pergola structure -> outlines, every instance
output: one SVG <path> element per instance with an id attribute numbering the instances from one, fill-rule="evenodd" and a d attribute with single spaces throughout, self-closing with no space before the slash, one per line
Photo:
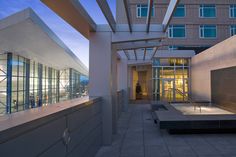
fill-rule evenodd
<path id="1" fill-rule="evenodd" d="M 120 0 L 123 4 L 127 20 L 127 25 L 117 23 L 107 2 L 107 0 L 96 0 L 107 21 L 109 25 L 106 29 L 106 31 L 111 31 L 113 34 L 113 38 L 112 43 L 116 48 L 119 53 L 118 58 L 123 58 L 119 56 L 123 55 L 127 56 L 127 60 L 151 60 L 156 54 L 158 48 L 163 45 L 161 43 L 162 39 L 166 37 L 166 31 L 175 9 L 179 1 L 180 0 L 170 0 L 168 8 L 162 23 L 153 25 L 151 22 L 152 7 L 155 1 L 151 0 L 148 0 L 148 11 L 145 25 L 141 25 L 133 24 L 131 17 L 130 5 L 129 0 Z M 42 0 L 44 3 L 59 15 L 66 21 L 82 34 L 85 38 L 90 39 L 91 32 L 97 32 L 101 31 L 101 26 L 97 25 L 94 21 L 89 15 L 81 4 L 79 0 L 57 0 L 55 3 L 55 0 Z M 136 51 L 140 53 L 142 51 L 143 58 L 137 57 Z M 123 54 L 120 53 L 123 52 Z"/>
<path id="2" fill-rule="evenodd" d="M 109 25 L 97 25 L 89 15 L 81 4 L 79 0 L 41 0 L 44 3 L 72 26 L 86 38 L 89 40 L 89 85 L 89 96 L 101 97 L 103 101 L 102 110 L 102 121 L 103 125 L 102 129 L 103 135 L 102 139 L 104 145 L 109 145 L 112 141 L 112 135 L 116 133 L 117 111 L 117 90 L 123 90 L 125 102 L 124 111 L 128 105 L 128 93 L 129 89 L 128 84 L 128 77 L 129 73 L 128 65 L 130 61 L 134 64 L 150 62 L 154 56 L 164 56 L 168 53 L 158 51 L 158 49 L 162 44 L 162 40 L 167 37 L 166 32 L 174 11 L 179 1 L 180 0 L 170 0 L 168 8 L 162 23 L 158 24 L 151 24 L 151 14 L 154 1 L 152 0 L 148 0 L 148 15 L 146 20 L 146 24 L 132 24 L 130 5 L 129 0 L 117 0 L 117 4 L 125 15 L 126 17 L 127 23 L 119 23 L 115 19 L 109 6 L 106 0 L 96 0 L 101 9 Z"/>

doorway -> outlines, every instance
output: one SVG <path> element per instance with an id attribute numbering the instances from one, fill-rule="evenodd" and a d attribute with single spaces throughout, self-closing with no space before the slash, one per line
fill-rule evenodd
<path id="1" fill-rule="evenodd" d="M 139 66 L 135 66 L 131 67 L 130 83 L 131 85 L 130 96 L 130 100 L 134 101 L 143 102 L 149 101 L 151 97 L 152 87 L 152 80 L 150 79 L 152 75 L 152 69 L 151 65 L 137 65 Z M 137 91 L 137 83 L 139 86 L 140 91 L 138 94 Z"/>
<path id="2" fill-rule="evenodd" d="M 166 101 L 173 101 L 175 97 L 174 84 L 174 79 L 162 79 L 161 84 L 161 100 Z"/>

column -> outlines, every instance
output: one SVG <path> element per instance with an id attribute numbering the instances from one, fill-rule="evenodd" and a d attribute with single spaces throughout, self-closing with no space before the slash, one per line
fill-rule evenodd
<path id="1" fill-rule="evenodd" d="M 30 60 L 28 59 L 26 59 L 26 76 L 25 80 L 26 78 L 25 84 L 26 82 L 25 89 L 26 87 L 25 92 L 25 109 L 29 109 L 30 101 L 29 102 L 30 88 Z"/>
<path id="2" fill-rule="evenodd" d="M 12 53 L 7 53 L 7 98 L 6 107 L 6 111 L 7 113 L 11 113 L 11 101 L 12 97 L 11 99 L 12 95 Z"/>
<path id="3" fill-rule="evenodd" d="M 56 101 L 59 102 L 60 100 L 60 70 L 57 70 L 56 74 L 57 73 L 56 75 L 57 77 L 56 88 Z"/>
<path id="4" fill-rule="evenodd" d="M 71 67 L 69 70 L 69 99 L 73 99 L 73 70 Z"/>
<path id="5" fill-rule="evenodd" d="M 116 53 L 112 51 L 111 38 L 111 32 L 95 32 L 97 33 L 90 32 L 90 41 L 89 70 L 89 74 L 90 78 L 89 83 L 89 96 L 95 96 L 102 97 L 102 115 L 103 129 L 102 127 L 103 133 L 103 145 L 110 145 L 112 142 L 112 135 L 115 131 L 114 122 L 114 112 L 113 108 L 115 100 L 117 88 L 116 87 L 117 82 L 115 82 L 116 78 Z"/>
<path id="6" fill-rule="evenodd" d="M 51 104 L 52 104 L 52 68 L 48 67 L 48 103 Z"/>
<path id="7" fill-rule="evenodd" d="M 43 65 L 38 63 L 38 91 L 39 101 L 40 99 L 43 104 L 43 102 L 42 87 L 42 81 L 43 69 Z"/>

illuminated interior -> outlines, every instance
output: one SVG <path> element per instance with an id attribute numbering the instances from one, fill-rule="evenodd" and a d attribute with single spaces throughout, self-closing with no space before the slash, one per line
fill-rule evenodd
<path id="1" fill-rule="evenodd" d="M 154 59 L 152 68 L 153 70 L 153 100 L 159 100 L 175 102 L 184 101 L 188 100 L 189 87 L 188 82 L 189 84 L 189 59 Z"/>

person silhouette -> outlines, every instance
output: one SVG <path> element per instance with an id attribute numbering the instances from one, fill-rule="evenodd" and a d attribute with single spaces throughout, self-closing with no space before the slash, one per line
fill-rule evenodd
<path id="1" fill-rule="evenodd" d="M 136 87 L 136 97 L 137 99 L 141 99 L 142 93 L 141 84 L 140 86 L 139 82 L 137 82 Z"/>

